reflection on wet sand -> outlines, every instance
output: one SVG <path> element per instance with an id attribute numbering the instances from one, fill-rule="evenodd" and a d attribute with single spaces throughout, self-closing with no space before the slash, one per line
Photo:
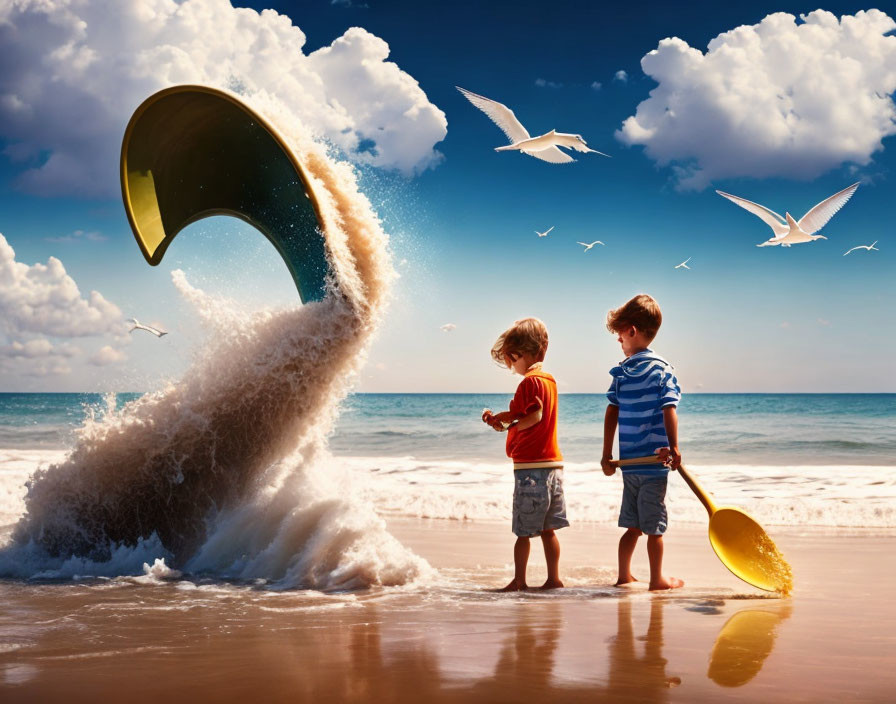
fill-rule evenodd
<path id="1" fill-rule="evenodd" d="M 786 602 L 780 606 L 764 608 L 760 610 L 750 607 L 737 612 L 731 616 L 718 635 L 711 656 L 707 676 L 719 685 L 727 687 L 738 687 L 747 683 L 758 674 L 774 646 L 778 625 L 790 616 L 792 609 L 790 604 Z"/>
<path id="2" fill-rule="evenodd" d="M 129 702 L 155 702 L 176 691 L 180 700 L 322 702 L 475 703 L 519 701 L 536 697 L 550 702 L 621 701 L 668 702 L 675 686 L 675 699 L 684 700 L 714 688 L 741 686 L 755 677 L 773 649 L 778 624 L 790 615 L 790 605 L 749 607 L 734 614 L 720 630 L 710 657 L 708 680 L 699 675 L 717 627 L 717 611 L 682 632 L 682 602 L 666 598 L 622 598 L 617 601 L 543 598 L 486 602 L 438 601 L 423 607 L 416 595 L 385 603 L 366 598 L 253 595 L 159 587 L 78 587 L 73 590 L 0 584 L 0 598 L 11 597 L 0 621 L 0 698 L 4 703 L 65 701 L 72 690 L 88 701 L 111 693 L 126 694 Z M 698 633 L 703 633 L 701 650 L 680 647 Z M 664 636 L 664 614 L 674 631 L 667 642 Z"/>
<path id="3" fill-rule="evenodd" d="M 632 625 L 632 605 L 630 599 L 619 600 L 617 614 L 617 636 L 611 641 L 609 655 L 609 675 L 608 688 L 609 692 L 624 699 L 641 698 L 645 701 L 658 702 L 667 701 L 669 689 L 682 683 L 678 676 L 669 676 L 666 670 L 667 660 L 662 656 L 663 643 L 663 616 L 664 600 L 652 599 L 650 607 L 650 618 L 645 636 L 639 639 L 644 641 L 643 654 L 639 657 L 636 652 L 635 638 Z"/>
<path id="4" fill-rule="evenodd" d="M 560 603 L 546 602 L 534 608 L 519 612 L 512 634 L 504 641 L 492 676 L 481 679 L 470 688 L 469 695 L 474 702 L 492 702 L 518 700 L 526 693 L 530 695 L 541 695 L 552 690 L 552 680 L 555 662 L 555 652 L 560 638 L 563 625 L 563 609 Z"/>

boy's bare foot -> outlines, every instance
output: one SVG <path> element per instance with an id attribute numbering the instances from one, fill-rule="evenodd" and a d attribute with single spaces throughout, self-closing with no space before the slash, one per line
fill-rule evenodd
<path id="1" fill-rule="evenodd" d="M 555 580 L 549 579 L 539 588 L 543 590 L 548 590 L 560 588 L 564 588 L 564 584 L 559 579 Z"/>
<path id="2" fill-rule="evenodd" d="M 672 577 L 667 578 L 662 576 L 656 583 L 652 582 L 649 587 L 649 590 L 653 591 L 660 590 L 668 590 L 683 587 L 684 583 L 682 580 Z"/>
<path id="3" fill-rule="evenodd" d="M 509 584 L 502 588 L 496 591 L 505 592 L 522 591 L 528 589 L 527 583 L 523 582 L 519 582 L 514 578 Z"/>
<path id="4" fill-rule="evenodd" d="M 638 580 L 632 576 L 627 577 L 629 578 L 624 578 L 620 577 L 614 585 L 618 587 L 625 586 L 632 583 L 638 582 Z"/>

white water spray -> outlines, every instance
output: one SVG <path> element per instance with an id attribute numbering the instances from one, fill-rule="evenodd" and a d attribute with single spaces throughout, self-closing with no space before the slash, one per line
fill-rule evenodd
<path id="1" fill-rule="evenodd" d="M 0 574 L 14 576 L 139 573 L 143 563 L 162 556 L 184 570 L 243 579 L 263 579 L 278 586 L 329 589 L 409 582 L 429 571 L 428 565 L 397 543 L 371 508 L 352 498 L 324 443 L 382 314 L 393 273 L 387 253 L 387 239 L 366 197 L 359 192 L 352 167 L 331 160 L 323 147 L 296 128 L 275 101 L 262 94 L 252 104 L 280 127 L 306 172 L 318 201 L 331 271 L 326 298 L 294 309 L 245 315 L 191 287 L 181 272 L 173 272 L 174 284 L 212 329 L 204 351 L 178 383 L 143 397 L 82 427 L 77 443 L 64 462 L 36 471 L 29 483 L 25 514 L 14 530 L 11 544 L 0 552 Z"/>

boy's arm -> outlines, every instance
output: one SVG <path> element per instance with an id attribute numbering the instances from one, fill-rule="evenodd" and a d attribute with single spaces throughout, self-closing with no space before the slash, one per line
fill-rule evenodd
<path id="1" fill-rule="evenodd" d="M 509 411 L 502 412 L 495 414 L 487 410 L 483 412 L 482 419 L 483 421 L 497 431 L 501 432 L 507 430 L 509 426 L 517 420 L 521 418 L 520 414 Z"/>
<path id="2" fill-rule="evenodd" d="M 678 424 L 677 411 L 676 407 L 672 405 L 663 408 L 664 425 L 669 443 L 669 468 L 676 470 L 681 466 L 682 460 L 678 445 Z"/>
<path id="3" fill-rule="evenodd" d="M 618 406 L 609 403 L 606 410 L 604 428 L 603 451 L 601 461 L 601 466 L 603 471 L 606 476 L 611 476 L 615 473 L 616 469 L 610 462 L 612 455 L 612 451 L 618 422 L 619 410 Z"/>
<path id="4" fill-rule="evenodd" d="M 541 421 L 543 413 L 543 407 L 539 398 L 537 400 L 539 404 L 539 408 L 532 412 L 522 416 L 518 413 L 507 411 L 491 415 L 492 419 L 499 424 L 507 423 L 512 424 L 519 430 L 523 430 L 533 426 Z"/>
<path id="5" fill-rule="evenodd" d="M 506 424 L 521 420 L 539 411 L 543 406 L 538 393 L 538 381 L 531 377 L 527 377 L 520 384 L 515 395 L 510 404 L 510 410 L 492 415 L 491 419 L 497 423 Z M 529 427 L 538 422 L 539 418 L 531 420 Z"/>
<path id="6" fill-rule="evenodd" d="M 541 421 L 543 416 L 543 403 L 540 398 L 536 397 L 536 401 L 538 405 L 537 409 L 519 419 L 515 426 L 518 431 L 527 429 L 535 425 Z"/>
<path id="7" fill-rule="evenodd" d="M 508 410 L 508 411 L 501 412 L 493 415 L 492 417 L 497 421 L 503 423 L 510 423 L 514 421 L 518 420 L 524 417 L 524 416 L 518 413 L 515 413 Z"/>

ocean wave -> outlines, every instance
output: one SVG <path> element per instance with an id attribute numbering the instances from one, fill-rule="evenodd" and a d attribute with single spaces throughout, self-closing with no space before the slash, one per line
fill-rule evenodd
<path id="1" fill-rule="evenodd" d="M 747 511 L 763 524 L 786 526 L 862 527 L 896 528 L 896 479 L 888 466 L 795 466 L 719 465 L 689 467 L 720 505 L 732 505 Z M 476 463 L 457 461 L 422 461 L 412 457 L 336 458 L 353 470 L 368 500 L 386 515 L 457 520 L 509 520 L 513 488 L 510 464 Z M 565 463 L 564 482 L 569 520 L 616 525 L 622 489 L 620 473 L 607 479 L 595 464 Z M 707 512 L 677 474 L 670 472 L 667 499 L 671 526 L 676 522 L 705 523 Z"/>
<path id="2" fill-rule="evenodd" d="M 335 457 L 324 454 L 315 461 L 311 484 L 318 496 L 342 495 L 354 519 L 363 514 L 362 525 L 374 526 L 381 540 L 388 541 L 379 517 L 427 518 L 460 521 L 509 521 L 512 492 L 512 471 L 507 463 L 427 459 L 410 456 Z M 766 526 L 896 529 L 896 480 L 889 466 L 838 466 L 696 465 L 689 467 L 720 505 L 733 505 L 747 511 Z M 216 538 L 190 567 L 242 579 L 254 569 L 263 574 L 260 564 L 244 559 L 245 555 L 260 555 L 263 544 L 282 541 L 269 555 L 288 552 L 287 544 L 317 546 L 342 543 L 345 527 L 330 531 L 328 522 L 340 524 L 346 519 L 336 511 L 326 514 L 327 503 L 305 507 L 310 488 L 302 479 L 286 493 L 257 497 L 257 503 L 217 517 Z M 570 520 L 616 526 L 621 494 L 621 476 L 606 478 L 594 464 L 567 463 L 564 482 Z M 14 522 L 24 510 L 24 483 L 33 469 L 58 458 L 59 453 L 0 450 L 0 524 Z M 670 474 L 667 498 L 671 527 L 677 522 L 699 524 L 706 522 L 706 511 L 676 474 Z M 142 551 L 129 564 L 135 568 L 148 556 Z M 427 567 L 408 565 L 409 573 L 425 574 Z M 327 486 L 316 486 L 325 477 Z"/>

